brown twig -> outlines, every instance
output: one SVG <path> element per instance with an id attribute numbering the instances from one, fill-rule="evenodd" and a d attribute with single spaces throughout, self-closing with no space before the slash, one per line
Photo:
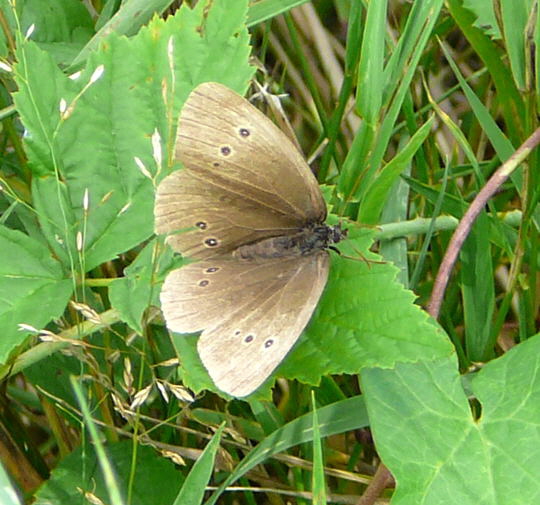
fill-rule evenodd
<path id="1" fill-rule="evenodd" d="M 385 489 L 390 485 L 394 483 L 393 477 L 387 467 L 382 463 L 380 463 L 371 482 L 366 489 L 356 505 L 372 505 Z"/>
<path id="2" fill-rule="evenodd" d="M 512 154 L 509 159 L 498 168 L 475 198 L 461 220 L 451 239 L 437 275 L 428 308 L 428 312 L 432 317 L 437 318 L 440 312 L 441 305 L 451 272 L 456 261 L 457 256 L 477 217 L 488 201 L 521 163 L 540 142 L 540 127 Z"/>

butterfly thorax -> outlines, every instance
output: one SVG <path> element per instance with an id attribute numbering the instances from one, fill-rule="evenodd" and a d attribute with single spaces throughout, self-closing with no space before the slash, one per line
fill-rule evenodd
<path id="1" fill-rule="evenodd" d="M 323 223 L 314 223 L 300 229 L 297 233 L 272 237 L 239 247 L 233 254 L 235 257 L 243 259 L 258 259 L 303 256 L 309 255 L 321 250 L 327 249 L 333 244 L 338 242 L 344 238 L 346 234 L 346 230 L 342 230 L 339 226 L 328 226 Z"/>

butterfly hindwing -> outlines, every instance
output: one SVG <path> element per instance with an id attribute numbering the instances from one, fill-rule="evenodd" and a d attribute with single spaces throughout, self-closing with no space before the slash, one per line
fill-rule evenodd
<path id="1" fill-rule="evenodd" d="M 222 390 L 234 396 L 246 396 L 259 387 L 270 375 L 290 350 L 307 324 L 326 284 L 329 267 L 329 258 L 327 252 L 322 251 L 308 256 L 276 259 L 259 263 L 232 260 L 216 259 L 190 264 L 172 272 L 167 278 L 161 294 L 162 309 L 170 329 L 182 333 L 204 330 L 199 338 L 198 349 L 202 361 L 216 385 Z"/>

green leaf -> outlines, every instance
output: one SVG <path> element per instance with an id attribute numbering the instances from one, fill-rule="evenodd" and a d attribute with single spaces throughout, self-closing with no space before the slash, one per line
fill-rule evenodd
<path id="1" fill-rule="evenodd" d="M 299 341 L 277 370 L 275 375 L 311 384 L 318 384 L 322 376 L 332 374 L 356 374 L 365 366 L 393 367 L 397 362 L 413 362 L 422 359 L 433 359 L 451 354 L 454 350 L 445 335 L 414 302 L 415 296 L 395 280 L 397 269 L 389 264 L 368 263 L 361 259 L 349 259 L 332 254 L 331 272 L 326 288 L 309 325 Z M 216 390 L 199 359 L 196 350 L 196 336 L 175 335 L 173 340 L 179 354 L 183 369 L 184 384 L 197 392 L 208 388 Z M 358 256 L 357 250 L 369 259 L 376 259 L 368 252 L 372 231 L 350 229 L 349 235 L 352 240 L 340 249 L 347 255 Z M 254 398 L 268 397 L 272 378 L 254 394 Z"/>
<path id="2" fill-rule="evenodd" d="M 155 240 L 145 246 L 131 265 L 124 270 L 125 277 L 113 281 L 109 289 L 109 297 L 112 306 L 117 309 L 121 319 L 142 335 L 143 331 L 141 320 L 146 309 L 151 305 L 159 307 L 159 295 L 165 274 L 173 267 L 173 252 L 168 246 L 163 254 L 161 251 L 164 246 Z M 182 262 L 175 261 L 174 267 L 180 267 Z"/>
<path id="3" fill-rule="evenodd" d="M 463 297 L 463 304 L 467 357 L 474 362 L 481 362 L 493 358 L 493 343 L 491 338 L 492 328 L 492 321 L 495 308 L 494 270 L 492 252 L 490 241 L 490 221 L 485 212 L 479 215 L 460 253 L 461 267 L 460 275 L 461 279 L 460 285 Z"/>
<path id="4" fill-rule="evenodd" d="M 0 329 L 2 336 L 0 343 L 0 362 L 5 363 L 11 351 L 22 343 L 29 332 L 20 330 L 18 325 L 23 323 L 39 329 L 62 314 L 71 295 L 73 287 L 72 280 L 64 278 L 61 265 L 45 252 L 42 245 L 20 232 L 0 226 L 0 249 L 2 256 L 0 267 Z"/>
<path id="5" fill-rule="evenodd" d="M 491 37 L 495 39 L 500 39 L 501 35 L 497 21 L 494 8 L 494 4 L 492 0 L 463 0 L 463 7 L 472 12 L 476 17 L 476 21 L 474 22 L 474 26 L 486 32 Z"/>
<path id="6" fill-rule="evenodd" d="M 324 469 L 323 450 L 321 436 L 319 426 L 319 422 L 317 408 L 315 400 L 315 396 L 312 391 L 312 407 L 313 423 L 312 427 L 313 431 L 313 439 L 312 443 L 313 447 L 313 462 L 312 485 L 312 489 L 313 497 L 312 501 L 313 505 L 326 505 L 327 501 L 326 492 L 326 482 Z"/>
<path id="7" fill-rule="evenodd" d="M 32 192 L 33 202 L 42 232 L 54 254 L 61 261 L 65 271 L 75 271 L 80 272 L 79 258 L 76 244 L 77 220 L 69 201 L 69 190 L 67 186 L 52 176 L 36 177 L 32 181 Z"/>
<path id="8" fill-rule="evenodd" d="M 505 135 L 495 120 L 490 113 L 489 109 L 484 105 L 463 76 L 458 66 L 453 59 L 451 53 L 445 45 L 442 46 L 445 56 L 459 82 L 462 89 L 465 94 L 473 112 L 488 137 L 499 157 L 502 161 L 506 161 L 513 153 L 515 149 L 510 141 Z"/>
<path id="9" fill-rule="evenodd" d="M 311 442 L 314 438 L 314 414 L 310 412 L 297 418 L 271 433 L 265 438 L 240 462 L 229 476 L 224 481 L 212 496 L 207 505 L 215 503 L 225 488 L 243 476 L 249 471 L 275 454 L 287 451 L 290 448 L 304 443 Z M 319 408 L 317 414 L 320 437 L 326 437 L 355 430 L 366 427 L 369 423 L 363 397 L 359 395 Z M 227 414 L 229 420 L 231 415 Z"/>
<path id="10" fill-rule="evenodd" d="M 60 127 L 61 121 L 59 110 L 61 98 L 68 98 L 76 93 L 76 84 L 61 72 L 51 56 L 39 49 L 37 45 L 30 41 L 24 41 L 18 46 L 17 55 L 17 62 L 14 68 L 14 76 L 19 90 L 13 96 L 14 102 L 27 133 L 23 139 L 29 166 L 35 175 L 55 174 L 60 168 L 61 157 L 57 156 L 59 149 L 56 131 Z"/>
<path id="11" fill-rule="evenodd" d="M 387 2 L 370 2 L 368 6 L 366 22 L 362 45 L 358 74 L 356 108 L 358 113 L 372 128 L 377 125 L 381 109 L 382 99 L 386 84 L 382 80 L 384 66 L 385 30 L 387 11 Z"/>
<path id="12" fill-rule="evenodd" d="M 537 15 L 535 12 L 536 3 L 532 0 L 523 0 L 516 2 L 513 0 L 501 0 L 500 5 L 500 11 L 505 42 L 513 77 L 518 89 L 525 90 L 528 86 L 526 74 L 527 59 L 526 54 L 529 49 L 527 40 L 530 29 L 529 23 L 534 19 L 537 23 Z"/>
<path id="13" fill-rule="evenodd" d="M 31 37 L 33 41 L 50 43 L 57 42 L 81 42 L 93 32 L 93 23 L 92 18 L 87 8 L 77 0 L 48 0 L 45 9 L 42 0 L 26 0 L 17 5 L 21 29 L 24 34 L 33 24 L 35 28 Z"/>
<path id="14" fill-rule="evenodd" d="M 412 159 L 430 132 L 433 121 L 433 116 L 422 125 L 408 142 L 390 162 L 382 169 L 378 175 L 372 182 L 366 193 L 366 196 L 361 205 L 358 213 L 363 223 L 369 224 L 373 224 L 377 223 L 388 196 L 393 185 L 410 163 Z"/>
<path id="15" fill-rule="evenodd" d="M 247 26 L 250 27 L 279 15 L 293 8 L 301 5 L 307 2 L 309 0 L 261 0 L 252 4 L 249 9 L 247 21 Z"/>
<path id="16" fill-rule="evenodd" d="M 31 42 L 21 42 L 18 51 L 16 104 L 28 134 L 25 141 L 30 165 L 34 173 L 41 176 L 33 185 L 33 195 L 41 225 L 50 246 L 58 255 L 67 271 L 88 271 L 147 240 L 153 231 L 153 202 L 156 181 L 170 171 L 174 162 L 174 146 L 178 111 L 191 90 L 202 81 L 217 80 L 243 93 L 254 70 L 248 63 L 250 47 L 245 21 L 247 2 L 228 2 L 213 3 L 211 9 L 202 1 L 192 10 L 184 6 L 165 21 L 157 19 L 131 39 L 117 37 L 113 32 L 88 61 L 87 68 L 76 78 L 70 79 L 57 68 L 52 58 Z M 156 139 L 162 162 L 158 167 L 152 143 L 152 136 Z M 83 241 L 84 250 L 79 253 L 76 247 L 77 237 Z"/>
<path id="17" fill-rule="evenodd" d="M 228 0 L 219 2 L 199 2 L 193 11 L 183 7 L 177 15 L 179 19 L 178 33 L 175 46 L 175 58 L 176 80 L 181 89 L 181 104 L 192 89 L 202 82 L 213 81 L 222 83 L 242 94 L 244 93 L 256 69 L 249 64 L 250 51 L 249 34 L 245 25 L 247 10 L 247 0 Z"/>
<path id="18" fill-rule="evenodd" d="M 347 201 L 361 201 L 365 196 L 367 188 L 379 169 L 393 133 L 394 126 L 418 64 L 443 4 L 442 0 L 430 0 L 423 2 L 414 2 L 404 30 L 390 57 L 382 75 L 372 76 L 371 87 L 384 86 L 383 99 L 378 116 L 378 121 L 367 126 L 363 125 L 356 133 L 353 143 L 343 165 L 338 184 L 339 193 L 343 195 Z M 377 111 L 371 111 L 371 118 L 375 117 Z M 376 97 L 377 90 L 369 93 Z"/>
<path id="19" fill-rule="evenodd" d="M 16 9 L 22 33 L 25 34 L 32 25 L 35 26 L 30 38 L 41 48 L 51 54 L 57 63 L 65 65 L 69 64 L 73 58 L 94 33 L 93 21 L 88 9 L 79 0 L 48 0 L 45 6 L 42 0 L 27 0 L 16 3 Z M 14 17 L 12 5 L 8 4 L 7 0 L 2 0 L 0 7 L 13 33 L 19 29 Z"/>
<path id="20" fill-rule="evenodd" d="M 494 504 L 515 505 L 538 503 L 540 499 L 540 484 L 536 477 L 540 471 L 540 447 L 537 441 L 540 428 L 540 410 L 538 404 L 540 393 L 540 335 L 536 336 L 516 346 L 500 358 L 489 363 L 472 379 L 471 388 L 482 409 L 481 415 L 473 417 L 457 368 L 457 360 L 453 357 L 413 364 L 401 364 L 392 370 L 373 369 L 362 371 L 362 384 L 378 452 L 396 479 L 397 487 L 392 501 L 405 505 L 423 503 L 458 503 L 462 505 Z"/>
<path id="21" fill-rule="evenodd" d="M 479 57 L 487 68 L 496 88 L 498 99 L 506 124 L 506 131 L 513 145 L 518 145 L 522 142 L 523 128 L 525 121 L 525 108 L 522 94 L 517 88 L 511 73 L 505 63 L 506 58 L 502 57 L 499 48 L 480 30 L 473 26 L 475 19 L 473 14 L 463 6 L 461 0 L 447 0 L 446 6 L 453 20 L 466 38 L 472 49 Z"/>
<path id="22" fill-rule="evenodd" d="M 89 55 L 97 50 L 102 42 L 113 32 L 119 35 L 133 35 L 154 16 L 161 14 L 170 4 L 170 0 L 131 0 L 127 2 L 122 2 L 121 6 L 111 19 L 102 26 L 100 28 L 97 34 L 89 41 L 72 62 L 72 68 L 76 67 L 84 62 Z M 107 5 L 104 10 L 109 10 Z"/>
<path id="23" fill-rule="evenodd" d="M 132 484 L 131 505 L 170 505 L 183 481 L 182 474 L 178 471 L 173 463 L 163 457 L 151 447 L 140 445 L 137 449 L 135 460 L 133 454 L 133 441 L 125 441 L 107 446 L 107 455 L 116 471 L 116 480 L 124 496 L 128 496 L 128 484 Z M 82 502 L 82 493 L 89 492 L 96 495 L 105 503 L 110 502 L 105 483 L 91 444 L 77 449 L 61 461 L 52 472 L 50 477 L 36 493 L 34 505 L 71 505 Z M 134 473 L 132 483 L 130 478 L 132 469 Z M 167 485 L 155 485 L 166 481 Z"/>
<path id="24" fill-rule="evenodd" d="M 223 430 L 224 423 L 214 435 L 201 454 L 195 463 L 187 477 L 181 489 L 174 502 L 174 505 L 198 505 L 202 502 L 206 488 L 211 477 L 214 467 L 214 462 Z"/>

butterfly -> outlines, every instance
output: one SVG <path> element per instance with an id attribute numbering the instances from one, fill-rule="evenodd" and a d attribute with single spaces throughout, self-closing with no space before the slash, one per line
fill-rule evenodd
<path id="1" fill-rule="evenodd" d="M 273 122 L 241 96 L 221 84 L 208 82 L 195 87 L 185 103 L 179 117 L 175 156 L 185 167 L 165 177 L 158 187 L 155 206 L 155 229 L 157 234 L 168 234 L 166 240 L 173 250 L 197 261 L 170 272 L 166 278 L 160 296 L 162 310 L 168 329 L 180 333 L 202 332 L 196 345 L 202 362 L 216 386 L 232 396 L 243 397 L 252 393 L 269 377 L 291 349 L 308 323 L 327 282 L 330 263 L 327 248 L 341 240 L 346 233 L 339 227 L 324 224 L 327 214 L 326 205 L 316 179 L 303 157 L 291 141 Z"/>

